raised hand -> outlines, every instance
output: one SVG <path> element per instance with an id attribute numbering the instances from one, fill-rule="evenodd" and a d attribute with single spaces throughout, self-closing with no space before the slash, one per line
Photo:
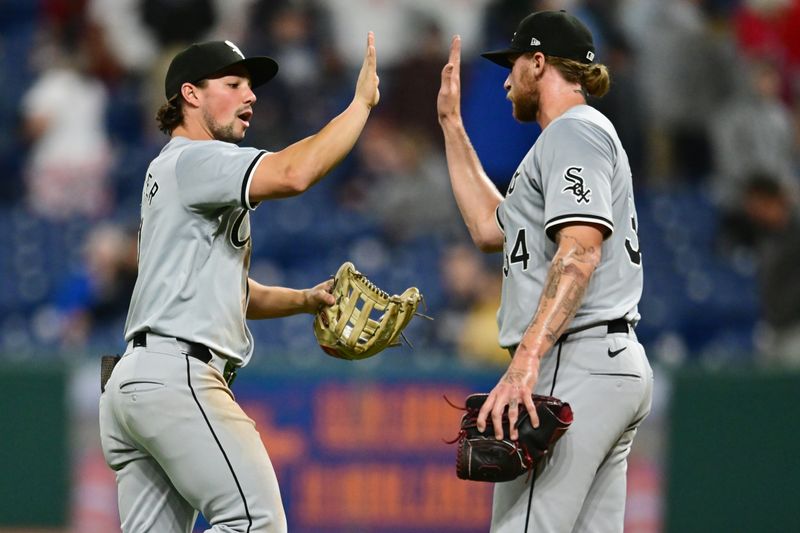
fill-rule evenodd
<path id="1" fill-rule="evenodd" d="M 376 51 L 374 43 L 374 32 L 368 32 L 367 45 L 364 59 L 357 82 L 355 94 L 355 98 L 361 100 L 370 108 L 376 106 L 380 100 L 379 83 L 379 78 L 376 71 L 377 67 Z"/>
<path id="2" fill-rule="evenodd" d="M 457 35 L 452 38 L 448 62 L 442 70 L 441 80 L 441 84 L 437 100 L 437 106 L 439 121 L 442 122 L 449 119 L 456 119 L 460 120 L 461 115 L 460 106 L 461 94 L 460 73 L 461 37 Z"/>

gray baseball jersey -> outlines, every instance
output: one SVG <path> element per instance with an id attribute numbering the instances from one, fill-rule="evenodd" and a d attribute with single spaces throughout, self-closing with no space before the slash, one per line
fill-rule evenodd
<path id="1" fill-rule="evenodd" d="M 570 109 L 548 125 L 520 164 L 509 185 L 505 198 L 497 208 L 497 221 L 505 235 L 502 300 L 498 315 L 500 345 L 508 347 L 519 343 L 535 312 L 551 261 L 557 249 L 553 236 L 559 225 L 568 222 L 589 222 L 604 226 L 610 233 L 602 246 L 602 261 L 594 273 L 582 304 L 568 330 L 574 330 L 592 324 L 624 317 L 631 322 L 639 321 L 637 306 L 641 295 L 643 283 L 631 173 L 627 156 L 613 127 L 606 117 L 590 106 L 580 105 Z"/>
<path id="2" fill-rule="evenodd" d="M 514 533 L 522 531 L 563 531 L 622 532 L 624 521 L 627 457 L 639 425 L 650 411 L 654 378 L 644 350 L 632 329 L 612 331 L 603 323 L 621 318 L 634 323 L 640 318 L 637 309 L 642 290 L 642 261 L 636 232 L 637 224 L 629 162 L 611 123 L 592 107 L 581 105 L 572 108 L 548 125 L 518 168 L 496 213 L 505 236 L 502 303 L 498 315 L 501 345 L 517 345 L 533 317 L 557 245 L 553 242 L 558 225 L 568 222 L 590 222 L 604 227 L 609 231 L 602 247 L 602 261 L 593 274 L 583 301 L 567 331 L 571 333 L 564 342 L 558 342 L 542 360 L 534 393 L 555 395 L 569 402 L 575 413 L 575 423 L 555 447 L 546 467 L 535 472 L 535 484 L 523 476 L 511 482 L 495 484 L 491 533 Z"/>
<path id="3" fill-rule="evenodd" d="M 138 276 L 126 325 L 127 350 L 111 374 L 100 400 L 100 433 L 105 459 L 117 476 L 121 531 L 190 531 L 199 510 L 213 526 L 208 531 L 263 531 L 286 533 L 287 525 L 277 478 L 256 426 L 234 399 L 217 358 L 245 364 L 253 351 L 252 337 L 245 322 L 248 299 L 248 273 L 251 249 L 249 221 L 249 187 L 255 170 L 266 152 L 217 141 L 197 141 L 175 136 L 148 167 L 142 197 Z M 198 344 L 206 345 L 217 357 L 206 363 L 189 353 Z"/>
<path id="4" fill-rule="evenodd" d="M 203 344 L 215 352 L 240 364 L 245 364 L 253 352 L 253 340 L 246 323 L 246 311 L 248 300 L 248 273 L 251 249 L 249 211 L 257 206 L 249 203 L 249 188 L 256 166 L 267 152 L 219 141 L 195 141 L 175 136 L 148 167 L 142 195 L 141 220 L 139 239 L 139 274 L 133 294 L 125 328 L 125 337 L 129 342 L 136 333 L 146 331 Z"/>

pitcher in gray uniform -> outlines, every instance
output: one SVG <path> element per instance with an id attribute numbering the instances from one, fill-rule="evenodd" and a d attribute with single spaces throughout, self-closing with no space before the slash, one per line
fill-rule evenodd
<path id="1" fill-rule="evenodd" d="M 189 533 L 200 510 L 216 532 L 286 532 L 288 527 L 275 473 L 256 426 L 235 401 L 229 385 L 237 369 L 246 364 L 253 354 L 253 340 L 245 321 L 314 312 L 321 306 L 334 303 L 328 280 L 306 290 L 264 286 L 248 277 L 251 248 L 249 212 L 264 201 L 300 194 L 328 173 L 353 147 L 379 97 L 374 36 L 369 33 L 364 61 L 351 105 L 316 134 L 277 152 L 238 147 L 251 121 L 256 97 L 252 90 L 275 76 L 278 66 L 270 57 L 246 57 L 230 40 L 194 44 L 174 57 L 165 80 L 166 103 L 158 112 L 159 127 L 172 138 L 146 170 L 142 195 L 138 275 L 125 328 L 126 351 L 112 372 L 100 400 L 100 425 L 102 445 L 107 464 L 116 472 L 120 518 L 123 532 Z"/>
<path id="2" fill-rule="evenodd" d="M 437 109 L 445 140 L 450 179 L 459 208 L 475 244 L 483 251 L 504 253 L 502 301 L 498 314 L 500 344 L 511 352 L 512 360 L 479 414 L 478 429 L 485 430 L 487 417 L 492 416 L 497 438 L 503 438 L 500 417 L 507 407 L 512 426 L 524 408 L 536 426 L 538 421 L 530 393 L 553 395 L 571 403 L 576 418 L 548 461 L 540 465 L 533 476 L 495 485 L 491 532 L 619 532 L 623 530 L 627 458 L 638 426 L 650 411 L 653 379 L 650 365 L 633 329 L 640 317 L 637 308 L 642 289 L 642 256 L 639 249 L 631 172 L 625 151 L 610 121 L 586 103 L 586 95 L 602 96 L 609 88 L 607 67 L 596 63 L 591 33 L 578 19 L 564 12 L 542 11 L 523 18 L 507 49 L 484 53 L 485 58 L 511 70 L 504 84 L 517 121 L 538 121 L 543 131 L 514 173 L 504 198 L 487 177 L 466 133 L 460 113 L 460 38 L 453 38 L 449 61 L 443 70 Z M 517 439 L 517 430 L 512 428 L 510 438 Z"/>

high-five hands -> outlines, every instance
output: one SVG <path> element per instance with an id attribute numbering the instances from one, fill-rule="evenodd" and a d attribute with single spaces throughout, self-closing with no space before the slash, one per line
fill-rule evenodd
<path id="1" fill-rule="evenodd" d="M 438 94 L 437 103 L 438 116 L 440 123 L 450 119 L 461 120 L 461 114 L 460 105 L 461 95 L 460 72 L 461 40 L 460 36 L 457 35 L 452 38 L 448 62 L 442 70 L 440 90 Z"/>
<path id="2" fill-rule="evenodd" d="M 374 32 L 368 32 L 367 45 L 364 60 L 358 77 L 355 94 L 355 98 L 362 101 L 366 105 L 371 108 L 377 105 L 380 99 L 379 84 L 379 78 L 377 74 L 377 63 Z"/>

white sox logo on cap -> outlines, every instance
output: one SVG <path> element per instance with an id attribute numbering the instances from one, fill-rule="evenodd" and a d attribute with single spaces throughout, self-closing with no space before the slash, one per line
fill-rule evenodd
<path id="1" fill-rule="evenodd" d="M 245 59 L 244 55 L 239 48 L 235 44 L 228 40 L 223 41 L 236 53 L 243 59 Z"/>

